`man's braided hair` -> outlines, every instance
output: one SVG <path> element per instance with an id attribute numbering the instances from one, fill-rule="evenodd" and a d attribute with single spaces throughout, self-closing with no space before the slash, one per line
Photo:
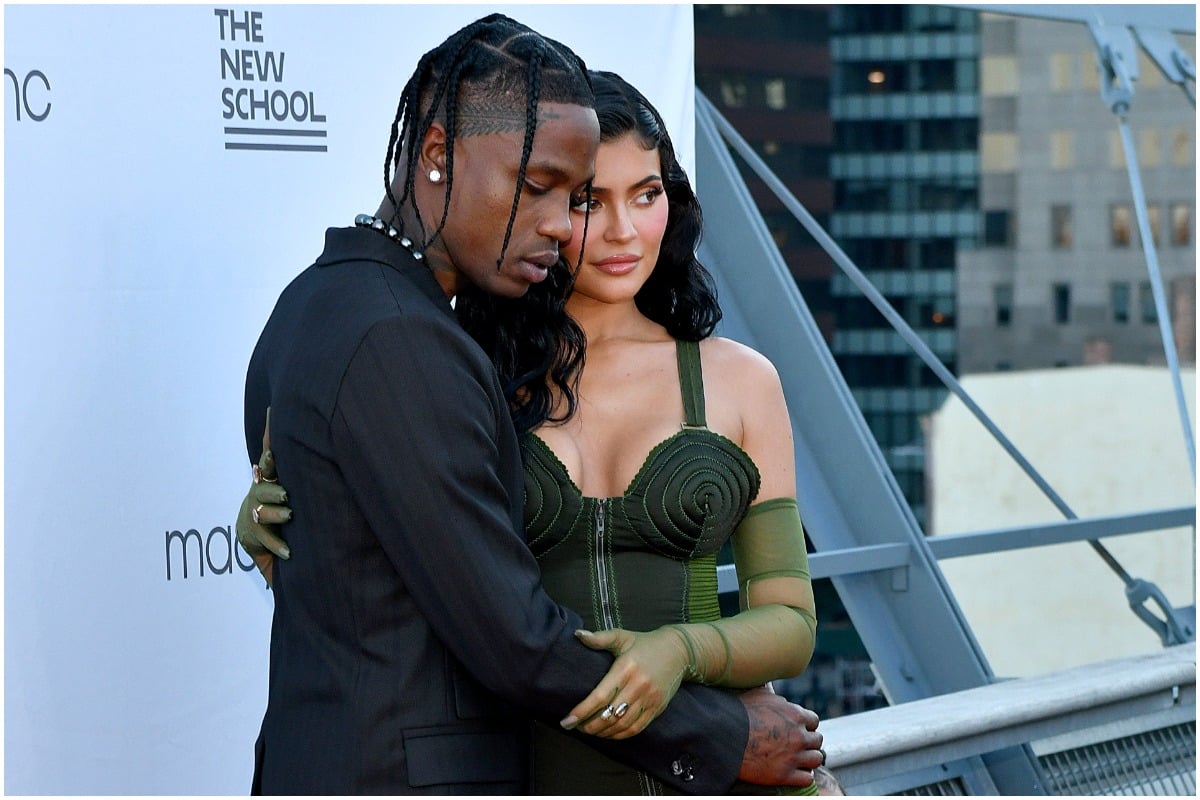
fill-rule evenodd
<path id="1" fill-rule="evenodd" d="M 594 104 L 586 66 L 571 49 L 502 14 L 492 14 L 466 26 L 423 55 L 403 90 L 390 132 L 384 167 L 384 186 L 393 211 L 392 223 L 400 227 L 399 212 L 406 202 L 413 210 L 419 230 L 409 234 L 415 238 L 425 229 L 413 193 L 420 142 L 433 121 L 442 122 L 447 134 L 446 191 L 441 218 L 422 246 L 434 240 L 446 224 L 454 176 L 454 143 L 458 135 L 476 135 L 515 129 L 514 111 L 523 111 L 524 140 L 512 207 L 497 263 L 498 269 L 510 240 L 537 124 L 537 109 L 540 101 L 590 106 Z M 397 199 L 391 186 L 401 158 L 405 158 L 403 187 Z"/>

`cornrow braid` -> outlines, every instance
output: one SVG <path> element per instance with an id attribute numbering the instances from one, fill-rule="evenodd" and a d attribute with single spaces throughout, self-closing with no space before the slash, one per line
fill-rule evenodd
<path id="1" fill-rule="evenodd" d="M 541 66 L 545 56 L 545 46 L 538 41 L 533 52 L 530 56 L 528 68 L 529 82 L 526 105 L 525 133 L 519 170 L 513 203 L 502 244 L 501 251 L 496 263 L 499 272 L 509 242 L 525 180 L 528 162 L 530 156 L 537 123 L 536 115 L 541 83 Z"/>

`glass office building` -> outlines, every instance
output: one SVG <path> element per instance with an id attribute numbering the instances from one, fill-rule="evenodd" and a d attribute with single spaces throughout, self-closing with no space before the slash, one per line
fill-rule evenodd
<path id="1" fill-rule="evenodd" d="M 836 241 L 952 373 L 957 369 L 955 270 L 958 251 L 975 246 L 979 227 L 979 96 L 978 91 L 979 15 L 973 11 L 938 6 L 842 5 L 830 7 L 830 51 L 833 64 L 830 105 L 835 134 L 830 167 L 836 193 L 829 231 Z M 829 286 L 836 325 L 830 348 L 919 523 L 925 525 L 925 457 L 920 418 L 940 405 L 947 390 L 851 281 L 839 272 Z"/>

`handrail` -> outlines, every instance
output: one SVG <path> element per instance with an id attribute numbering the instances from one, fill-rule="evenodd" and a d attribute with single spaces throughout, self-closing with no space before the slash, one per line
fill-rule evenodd
<path id="1" fill-rule="evenodd" d="M 1039 676 L 1023 678 L 821 721 L 829 765 L 849 788 L 1017 744 L 1023 744 L 1128 718 L 1154 716 L 1164 725 L 1195 719 L 1195 645 L 1171 646 L 1152 653 L 1093 663 Z"/>

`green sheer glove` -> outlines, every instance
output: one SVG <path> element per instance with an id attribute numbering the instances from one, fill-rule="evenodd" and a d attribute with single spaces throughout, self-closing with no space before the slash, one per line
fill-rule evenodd
<path id="1" fill-rule="evenodd" d="M 615 629 L 596 632 L 576 631 L 576 636 L 589 648 L 609 651 L 617 657 L 609 671 L 588 696 L 576 706 L 560 724 L 567 729 L 576 729 L 602 738 L 623 739 L 641 733 L 667 706 L 688 673 L 689 654 L 684 637 L 671 626 L 644 633 Z"/>
<path id="2" fill-rule="evenodd" d="M 618 658 L 596 688 L 560 724 L 606 738 L 626 738 L 640 732 L 659 714 L 674 695 L 681 680 L 744 689 L 760 686 L 771 680 L 797 675 L 809 664 L 815 645 L 816 618 L 803 529 L 794 497 L 766 500 L 750 508 L 733 535 L 733 554 L 738 575 L 742 611 L 731 617 L 669 625 L 646 634 L 619 629 L 575 634 L 589 647 L 611 651 Z"/>
<path id="3" fill-rule="evenodd" d="M 250 555 L 269 586 L 272 582 L 275 556 L 285 559 L 290 558 L 290 549 L 279 534 L 278 526 L 291 519 L 292 511 L 285 505 L 287 498 L 286 491 L 277 482 L 274 460 L 270 448 L 269 427 L 270 409 L 268 409 L 263 439 L 263 450 L 259 461 L 253 468 L 253 481 L 236 517 L 235 530 L 240 545 Z"/>
<path id="4" fill-rule="evenodd" d="M 799 609 L 780 604 L 769 604 L 743 611 L 734 616 L 711 621 L 668 626 L 682 635 L 688 650 L 687 681 L 740 689 L 754 688 L 774 679 L 793 677 L 803 671 L 811 657 L 815 638 L 815 623 Z"/>

